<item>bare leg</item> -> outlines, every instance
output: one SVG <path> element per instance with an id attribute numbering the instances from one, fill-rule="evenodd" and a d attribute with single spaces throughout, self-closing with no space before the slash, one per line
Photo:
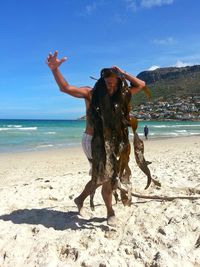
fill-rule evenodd
<path id="1" fill-rule="evenodd" d="M 95 209 L 94 203 L 93 199 L 94 199 L 95 192 L 91 194 L 90 195 L 90 207 L 93 212 Z"/>
<path id="2" fill-rule="evenodd" d="M 74 201 L 78 208 L 79 213 L 81 214 L 81 212 L 83 205 L 84 201 L 87 197 L 95 192 L 96 188 L 100 186 L 101 185 L 96 185 L 91 179 L 86 185 L 83 191 L 78 197 L 74 199 Z"/>
<path id="3" fill-rule="evenodd" d="M 102 196 L 106 206 L 107 210 L 107 221 L 109 225 L 114 226 L 116 225 L 115 215 L 114 211 L 112 207 L 112 190 L 111 181 L 109 181 L 105 183 L 102 186 Z"/>

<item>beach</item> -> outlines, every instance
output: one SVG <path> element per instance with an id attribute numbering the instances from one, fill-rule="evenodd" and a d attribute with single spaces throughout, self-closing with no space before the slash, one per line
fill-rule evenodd
<path id="1" fill-rule="evenodd" d="M 158 266 L 162 267 L 175 266 L 200 266 L 200 200 L 177 199 L 173 201 L 163 201 L 137 198 L 133 197 L 131 207 L 124 207 L 121 202 L 114 204 L 114 208 L 118 222 L 117 227 L 108 227 L 106 219 L 106 210 L 101 195 L 102 190 L 98 189 L 94 198 L 95 206 L 95 211 L 91 211 L 89 205 L 89 198 L 85 202 L 84 218 L 79 215 L 73 200 L 83 190 L 84 186 L 89 179 L 89 164 L 80 145 L 76 147 L 59 148 L 42 151 L 35 151 L 0 153 L 0 191 L 1 195 L 0 216 L 0 267 L 7 267 L 40 266 L 38 267 L 95 266 L 103 267 L 114 266 Z M 133 145 L 131 150 L 130 165 L 132 172 L 132 181 L 133 192 L 140 194 L 166 196 L 200 196 L 200 169 L 199 164 L 200 136 L 183 137 L 160 139 L 151 139 L 144 141 L 145 147 L 145 159 L 153 162 L 149 167 L 154 178 L 162 183 L 160 188 L 152 184 L 149 189 L 144 190 L 147 181 L 145 176 L 135 163 Z M 196 195 L 190 189 L 196 190 Z"/>

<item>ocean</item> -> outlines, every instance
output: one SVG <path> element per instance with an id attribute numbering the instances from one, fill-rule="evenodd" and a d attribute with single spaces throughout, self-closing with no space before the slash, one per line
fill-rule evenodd
<path id="1" fill-rule="evenodd" d="M 76 147 L 81 145 L 82 134 L 85 128 L 85 121 L 79 120 L 16 120 L 12 119 L 6 120 L 0 120 L 0 153 L 7 152 L 12 152 L 33 151 L 44 150 L 54 148 Z M 189 136 L 200 135 L 200 122 L 184 121 L 139 121 L 138 134 L 143 137 L 143 129 L 146 124 L 149 129 L 149 139 L 162 138 L 169 138 L 185 136 Z M 130 138 L 132 137 L 132 133 L 130 129 Z"/>

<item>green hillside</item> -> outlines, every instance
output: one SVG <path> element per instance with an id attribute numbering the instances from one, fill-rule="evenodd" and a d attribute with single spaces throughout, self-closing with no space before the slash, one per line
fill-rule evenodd
<path id="1" fill-rule="evenodd" d="M 172 68 L 160 68 L 153 71 L 145 71 L 140 73 L 137 77 L 145 81 L 147 85 L 150 89 L 152 94 L 152 101 L 160 99 L 169 101 L 172 97 L 179 97 L 183 98 L 189 95 L 193 96 L 196 95 L 200 95 L 200 65 L 194 65 L 196 66 L 191 66 L 180 68 L 170 67 Z M 143 91 L 133 97 L 132 101 L 134 106 L 136 106 L 147 101 Z"/>

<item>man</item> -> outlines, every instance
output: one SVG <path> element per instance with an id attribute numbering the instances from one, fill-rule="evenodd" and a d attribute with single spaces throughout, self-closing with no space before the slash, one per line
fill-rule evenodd
<path id="1" fill-rule="evenodd" d="M 146 124 L 144 128 L 144 134 L 147 141 L 148 137 L 149 130 Z"/>
<path id="2" fill-rule="evenodd" d="M 82 141 L 84 151 L 88 159 L 90 160 L 92 159 L 91 148 L 91 141 L 93 133 L 93 128 L 90 124 L 89 115 L 89 109 L 92 97 L 92 88 L 88 86 L 78 87 L 69 84 L 64 78 L 59 70 L 59 66 L 65 61 L 66 61 L 66 57 L 59 59 L 57 58 L 58 52 L 56 51 L 52 56 L 51 52 L 48 57 L 46 62 L 51 70 L 54 77 L 61 91 L 75 97 L 84 99 L 86 107 L 86 127 L 85 132 L 83 136 L 83 143 Z M 131 83 L 130 91 L 132 95 L 138 93 L 141 89 L 145 87 L 145 82 L 127 73 L 119 68 L 115 66 L 112 69 L 111 74 L 106 76 L 104 79 L 106 86 L 108 95 L 111 96 L 115 93 L 117 85 L 118 79 L 118 75 L 122 75 L 127 80 Z M 112 207 L 112 186 L 110 181 L 108 181 L 102 184 L 102 186 L 102 196 L 106 206 L 107 210 L 107 221 L 109 225 L 115 225 L 115 215 L 114 211 Z M 88 196 L 95 192 L 96 188 L 100 186 L 101 184 L 96 184 L 91 180 L 86 184 L 85 188 L 81 194 L 74 200 L 78 208 L 80 214 L 82 213 L 83 203 L 87 196 Z"/>

